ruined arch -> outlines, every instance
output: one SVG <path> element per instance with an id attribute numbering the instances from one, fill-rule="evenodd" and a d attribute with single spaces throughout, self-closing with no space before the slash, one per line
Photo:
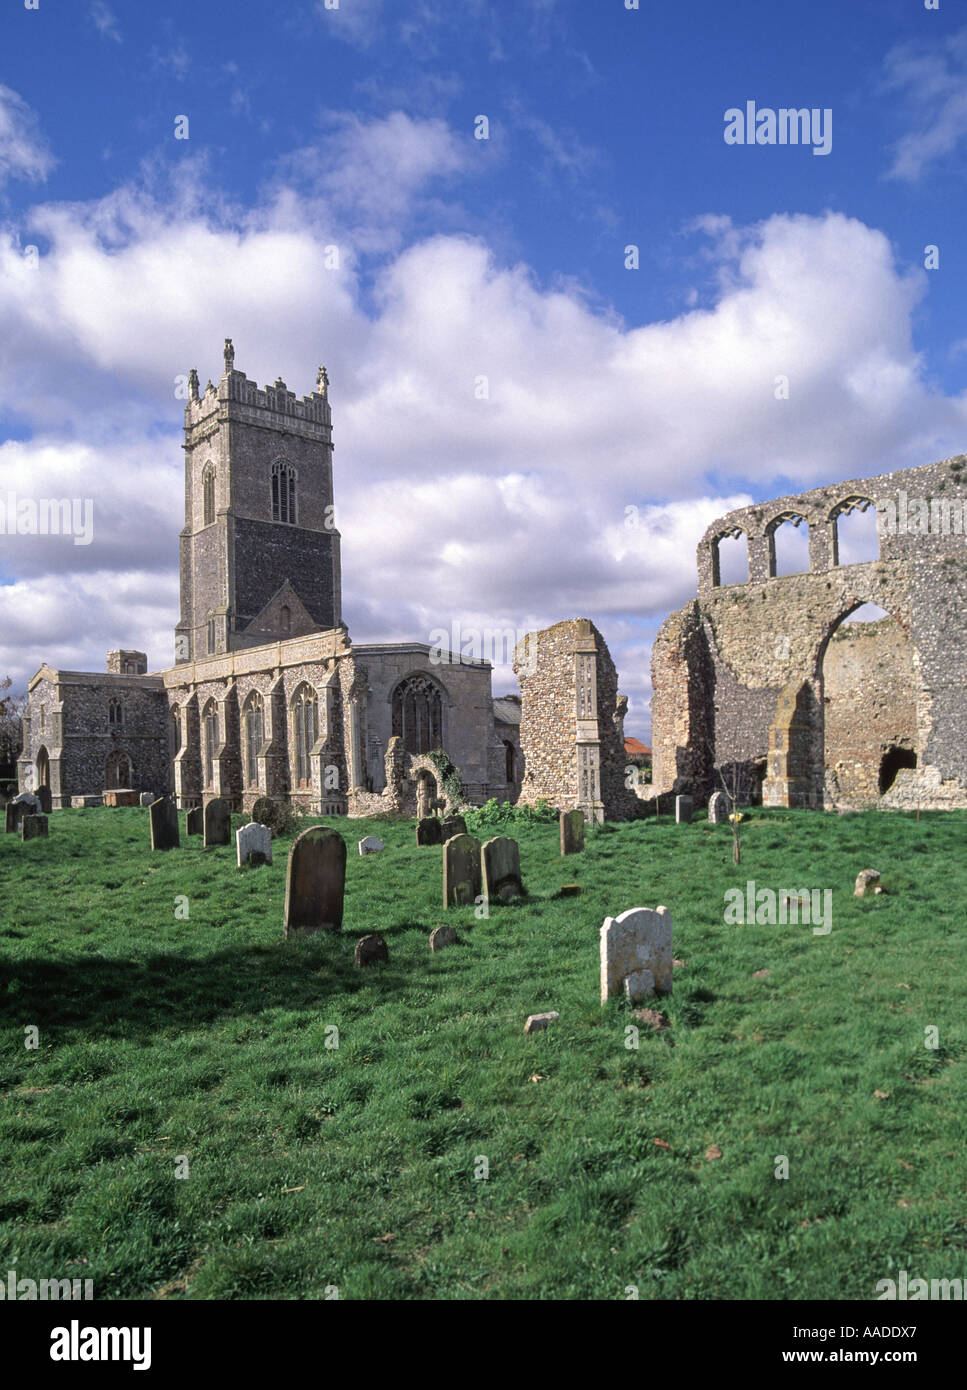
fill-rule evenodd
<path id="1" fill-rule="evenodd" d="M 804 512 L 793 509 L 785 509 L 772 517 L 767 524 L 765 531 L 768 547 L 768 577 L 773 578 L 810 571 L 809 544 L 809 519 Z M 777 533 L 783 534 L 783 530 L 787 525 L 797 532 L 802 527 L 806 527 L 802 537 L 790 545 L 777 540 Z M 805 563 L 795 563 L 804 559 Z"/>
<path id="2" fill-rule="evenodd" d="M 877 523 L 877 509 L 873 499 L 857 494 L 852 494 L 839 500 L 831 509 L 828 516 L 830 564 L 834 566 L 880 560 L 880 550 Z M 852 525 L 846 521 L 853 517 Z M 857 524 L 862 517 L 862 526 Z"/>
<path id="3" fill-rule="evenodd" d="M 743 527 L 737 525 L 723 529 L 713 535 L 708 543 L 711 572 L 711 587 L 718 587 L 735 583 L 747 583 L 749 576 L 748 536 Z M 738 557 L 727 553 L 736 548 L 727 546 L 724 554 L 721 545 L 723 541 L 740 541 L 744 542 L 744 574 L 737 578 L 732 572 L 732 567 L 738 568 Z"/>
<path id="4" fill-rule="evenodd" d="M 41 787 L 50 787 L 50 760 L 48 750 L 42 745 L 38 750 L 35 760 L 36 786 Z"/>

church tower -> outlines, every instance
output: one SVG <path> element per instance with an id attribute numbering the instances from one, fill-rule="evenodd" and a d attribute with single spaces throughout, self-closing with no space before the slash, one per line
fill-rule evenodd
<path id="1" fill-rule="evenodd" d="M 340 537 L 334 522 L 331 421 L 326 368 L 319 368 L 315 392 L 299 400 L 281 379 L 261 390 L 235 367 L 232 341 L 225 339 L 223 376 L 200 395 L 197 371 L 191 369 L 185 419 L 186 522 L 180 538 L 181 617 L 176 629 L 175 660 L 179 663 L 331 628 L 341 625 Z"/>

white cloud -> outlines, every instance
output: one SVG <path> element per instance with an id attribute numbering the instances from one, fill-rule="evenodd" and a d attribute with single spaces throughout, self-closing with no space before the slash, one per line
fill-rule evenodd
<path id="1" fill-rule="evenodd" d="M 901 93 L 908 107 L 913 128 L 895 144 L 893 161 L 887 177 L 910 182 L 917 182 L 929 168 L 967 141 L 967 32 L 966 28 L 945 39 L 916 44 L 898 45 L 887 54 L 885 69 L 885 85 L 888 90 Z"/>
<path id="2" fill-rule="evenodd" d="M 43 181 L 53 166 L 54 161 L 39 130 L 39 125 L 34 113 L 18 94 L 6 86 L 0 85 L 0 188 L 9 179 L 15 178 L 35 182 Z"/>
<path id="3" fill-rule="evenodd" d="M 90 18 L 102 36 L 118 43 L 122 43 L 122 38 L 115 15 L 108 5 L 105 0 L 92 0 L 89 11 Z"/>

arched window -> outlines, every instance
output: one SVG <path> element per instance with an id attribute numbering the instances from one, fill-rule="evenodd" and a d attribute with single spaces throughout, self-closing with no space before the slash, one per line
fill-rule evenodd
<path id="1" fill-rule="evenodd" d="M 206 527 L 215 521 L 215 471 L 212 463 L 207 463 L 203 472 L 203 502 L 204 518 L 203 523 Z"/>
<path id="2" fill-rule="evenodd" d="M 120 729 L 123 725 L 123 708 L 120 699 L 116 698 L 112 698 L 109 702 L 108 710 L 109 718 L 109 724 L 112 729 Z"/>
<path id="3" fill-rule="evenodd" d="M 295 469 L 284 460 L 279 459 L 272 464 L 271 475 L 272 507 L 272 517 L 273 521 L 296 525 L 296 483 L 297 475 Z"/>
<path id="4" fill-rule="evenodd" d="M 711 541 L 712 583 L 713 587 L 743 583 L 748 582 L 748 538 L 746 533 L 741 527 L 735 526 L 717 536 Z"/>
<path id="5" fill-rule="evenodd" d="M 851 496 L 837 503 L 830 516 L 832 526 L 831 545 L 831 562 L 835 565 L 847 565 L 878 560 L 880 556 L 877 509 L 872 500 L 857 496 Z"/>
<path id="6" fill-rule="evenodd" d="M 515 749 L 513 743 L 508 740 L 504 740 L 505 754 L 505 779 L 508 784 L 515 782 Z"/>
<path id="7" fill-rule="evenodd" d="M 264 735 L 264 706 L 261 694 L 254 690 L 246 700 L 243 713 L 243 720 L 245 736 L 244 762 L 246 786 L 253 787 L 258 786 L 258 755 L 262 747 Z"/>
<path id="8" fill-rule="evenodd" d="M 215 654 L 215 641 L 216 637 L 215 628 L 215 620 L 213 616 L 209 616 L 207 623 L 207 654 Z"/>
<path id="9" fill-rule="evenodd" d="M 127 754 L 121 751 L 115 751 L 109 755 L 106 765 L 105 780 L 107 789 L 127 788 L 131 786 L 132 780 L 132 774 L 130 760 Z"/>
<path id="10" fill-rule="evenodd" d="M 809 540 L 809 524 L 800 513 L 786 511 L 773 518 L 766 528 L 769 550 L 769 577 L 781 577 L 810 570 Z"/>
<path id="11" fill-rule="evenodd" d="M 171 708 L 171 728 L 173 749 L 173 753 L 176 754 L 181 750 L 182 744 L 182 734 L 181 711 L 180 706 L 174 704 Z"/>
<path id="12" fill-rule="evenodd" d="M 442 694 L 435 682 L 425 675 L 413 675 L 400 682 L 392 695 L 392 735 L 402 738 L 404 750 L 411 753 L 427 752 L 442 748 Z"/>
<path id="13" fill-rule="evenodd" d="M 206 707 L 203 718 L 203 760 L 204 784 L 206 788 L 212 788 L 214 784 L 214 764 L 218 741 L 218 716 L 216 703 L 212 699 Z"/>
<path id="14" fill-rule="evenodd" d="M 311 751 L 318 736 L 318 710 L 316 694 L 308 685 L 302 685 L 296 693 L 292 703 L 293 725 L 293 745 L 295 753 L 295 775 L 297 786 L 306 787 L 311 786 Z"/>
<path id="15" fill-rule="evenodd" d="M 287 605 L 283 605 L 281 609 L 281 630 L 285 633 L 289 633 L 291 629 L 291 613 L 290 609 Z"/>

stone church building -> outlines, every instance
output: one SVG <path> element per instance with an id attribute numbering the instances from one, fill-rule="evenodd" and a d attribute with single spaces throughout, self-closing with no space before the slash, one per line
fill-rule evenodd
<path id="1" fill-rule="evenodd" d="M 341 609 L 340 536 L 334 521 L 331 420 L 326 369 L 320 368 L 313 394 L 298 399 L 281 379 L 261 390 L 235 367 L 232 340 L 225 340 L 223 375 L 202 392 L 192 369 L 185 415 L 185 525 L 180 538 L 181 614 L 175 630 L 175 665 L 149 675 L 145 654 L 131 649 L 110 652 L 105 674 L 41 668 L 31 681 L 19 775 L 21 788 L 47 784 L 55 809 L 112 787 L 173 794 L 182 808 L 222 795 L 238 810 L 249 810 L 258 796 L 271 796 L 317 814 L 425 813 L 442 795 L 439 749 L 458 767 L 469 801 L 517 800 L 524 771 L 520 747 L 520 701 L 492 698 L 490 662 L 446 654 L 420 643 L 353 645 Z"/>

